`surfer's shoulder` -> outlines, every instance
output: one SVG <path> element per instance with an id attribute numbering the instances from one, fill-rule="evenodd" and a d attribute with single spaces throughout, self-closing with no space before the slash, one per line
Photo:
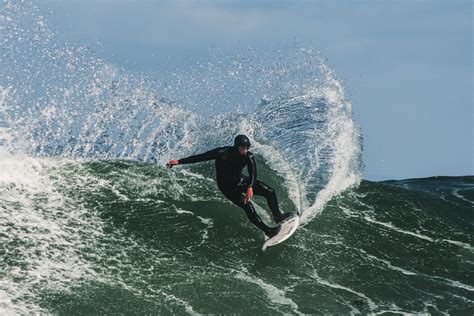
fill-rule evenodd
<path id="1" fill-rule="evenodd" d="M 222 157 L 227 156 L 229 152 L 232 147 L 230 146 L 225 146 L 223 147 L 219 147 L 215 149 L 217 157 Z"/>

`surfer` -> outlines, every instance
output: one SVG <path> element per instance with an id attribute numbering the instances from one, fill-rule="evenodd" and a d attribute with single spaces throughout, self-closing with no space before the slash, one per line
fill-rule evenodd
<path id="1" fill-rule="evenodd" d="M 249 151 L 250 145 L 250 141 L 248 137 L 244 135 L 238 135 L 234 141 L 234 146 L 219 147 L 204 153 L 177 160 L 171 160 L 165 165 L 169 168 L 181 164 L 188 164 L 211 160 L 215 160 L 216 175 L 218 188 L 232 202 L 245 210 L 247 216 L 251 222 L 265 233 L 270 238 L 276 235 L 279 231 L 281 227 L 279 223 L 293 214 L 291 213 L 282 213 L 279 208 L 276 193 L 270 186 L 256 179 L 257 175 L 256 163 L 254 155 Z M 270 227 L 265 224 L 257 213 L 251 201 L 254 194 L 264 196 L 272 213 L 274 221 L 279 225 L 275 227 Z M 249 177 L 242 176 L 242 169 L 247 166 Z"/>

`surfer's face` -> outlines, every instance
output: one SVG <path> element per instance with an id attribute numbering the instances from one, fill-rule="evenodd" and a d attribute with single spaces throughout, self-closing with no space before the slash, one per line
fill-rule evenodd
<path id="1" fill-rule="evenodd" d="M 247 146 L 240 146 L 239 145 L 238 150 L 241 155 L 247 155 L 248 151 L 249 151 L 249 147 Z"/>

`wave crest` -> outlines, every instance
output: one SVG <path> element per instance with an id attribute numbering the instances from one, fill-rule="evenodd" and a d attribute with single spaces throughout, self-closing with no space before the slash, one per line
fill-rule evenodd
<path id="1" fill-rule="evenodd" d="M 212 53 L 208 61 L 199 61 L 190 69 L 177 70 L 160 78 L 152 78 L 129 73 L 96 57 L 89 49 L 62 42 L 59 36 L 48 27 L 46 19 L 34 5 L 8 5 L 2 14 L 0 40 L 6 45 L 0 57 L 0 64 L 4 70 L 0 76 L 0 86 L 9 87 L 9 93 L 3 93 L 3 131 L 8 131 L 8 137 L 3 137 L 3 144 L 12 152 L 19 152 L 37 156 L 56 156 L 92 159 L 127 159 L 163 163 L 168 159 L 194 153 L 230 143 L 236 133 L 245 133 L 253 138 L 255 151 L 264 157 L 276 171 L 286 179 L 288 189 L 304 223 L 313 218 L 329 199 L 360 181 L 362 167 L 360 133 L 352 115 L 352 105 L 346 97 L 342 86 L 317 52 L 310 49 L 292 47 L 273 52 L 263 52 L 251 49 L 241 54 Z"/>

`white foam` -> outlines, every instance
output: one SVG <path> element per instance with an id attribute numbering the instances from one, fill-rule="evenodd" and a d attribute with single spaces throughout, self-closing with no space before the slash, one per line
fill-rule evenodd
<path id="1" fill-rule="evenodd" d="M 449 294 L 454 297 L 455 297 L 471 304 L 474 303 L 474 301 L 462 296 L 457 295 L 452 293 Z"/>
<path id="2" fill-rule="evenodd" d="M 369 222 L 380 225 L 400 233 L 408 235 L 431 242 L 436 242 L 436 239 L 433 238 L 422 234 L 409 231 L 399 228 L 390 223 L 382 222 L 378 221 L 374 219 L 369 216 L 365 215 L 363 218 Z"/>
<path id="3" fill-rule="evenodd" d="M 194 213 L 190 211 L 179 209 L 175 211 L 179 214 L 187 214 L 195 216 L 201 221 L 201 223 L 205 225 L 205 227 L 202 232 L 201 242 L 200 242 L 198 246 L 201 246 L 209 237 L 209 230 L 214 226 L 214 222 L 211 218 L 207 218 L 197 215 Z"/>
<path id="4" fill-rule="evenodd" d="M 37 303 L 36 298 L 41 290 L 47 288 L 56 291 L 67 291 L 74 281 L 95 274 L 94 270 L 81 258 L 75 253 L 75 245 L 81 237 L 75 234 L 66 223 L 74 219 L 75 214 L 61 211 L 65 203 L 64 198 L 54 187 L 47 174 L 46 170 L 50 170 L 59 165 L 58 161 L 49 161 L 8 154 L 2 150 L 0 154 L 0 197 L 3 207 L 0 213 L 0 227 L 9 234 L 7 238 L 3 241 L 7 251 L 11 250 L 9 244 L 16 243 L 15 250 L 20 252 L 19 266 L 11 265 L 5 270 L 0 285 L 1 298 L 0 303 L 0 310 L 6 311 L 6 314 L 16 313 L 25 314 L 33 312 L 45 312 Z M 37 198 L 44 200 L 46 204 L 42 204 Z"/>
<path id="5" fill-rule="evenodd" d="M 472 251 L 470 252 L 474 252 L 474 247 L 473 247 L 469 244 L 463 242 L 447 239 L 440 239 L 440 240 L 457 246 L 462 247 L 466 249 Z"/>
<path id="6" fill-rule="evenodd" d="M 417 273 L 404 269 L 394 265 L 389 261 L 384 259 L 381 259 L 375 256 L 369 254 L 365 251 L 363 249 L 359 249 L 359 251 L 363 253 L 370 259 L 378 261 L 384 263 L 388 268 L 393 270 L 398 271 L 406 275 L 412 275 L 410 276 L 417 275 Z"/>
<path id="7" fill-rule="evenodd" d="M 14 247 L 21 255 L 18 266 L 11 263 L 0 280 L 0 311 L 4 314 L 46 313 L 38 303 L 42 293 L 49 291 L 67 293 L 70 288 L 91 280 L 125 288 L 135 293 L 140 293 L 141 289 L 131 285 L 132 282 L 116 274 L 117 269 L 125 272 L 125 266 L 132 264 L 129 257 L 130 249 L 142 251 L 152 258 L 153 262 L 160 261 L 164 254 L 147 248 L 124 234 L 118 229 L 105 235 L 103 229 L 104 223 L 93 210 L 87 209 L 81 205 L 81 201 L 73 200 L 57 191 L 59 187 L 69 187 L 76 191 L 77 187 L 88 188 L 99 195 L 102 187 L 113 190 L 114 186 L 110 181 L 91 176 L 82 164 L 62 159 L 42 159 L 9 154 L 1 151 L 0 160 L 0 200 L 3 206 L 0 216 L 0 228 L 9 233 L 3 245 L 7 251 Z M 95 263 L 106 260 L 114 266 L 105 268 Z M 106 259 L 101 256 L 101 252 L 109 247 L 115 251 L 109 251 Z M 187 311 L 192 312 L 188 305 Z"/>
<path id="8" fill-rule="evenodd" d="M 353 217 L 354 219 L 354 217 L 358 218 L 360 216 L 359 213 L 356 212 L 344 206 L 340 205 L 339 208 L 345 215 L 349 217 Z"/>
<path id="9" fill-rule="evenodd" d="M 371 299 L 364 294 L 356 291 L 350 288 L 340 285 L 336 283 L 328 282 L 330 281 L 325 280 L 318 275 L 316 271 L 312 271 L 314 272 L 310 275 L 315 278 L 317 282 L 323 285 L 336 289 L 344 290 L 362 298 L 367 301 L 370 310 L 374 310 L 378 307 L 377 306 Z"/>
<path id="10" fill-rule="evenodd" d="M 208 218 L 200 217 L 202 216 L 197 216 L 198 220 L 199 218 L 203 224 L 206 225 L 204 230 L 203 231 L 202 235 L 202 239 L 199 245 L 199 246 L 203 244 L 208 238 L 209 237 L 208 232 L 209 234 L 209 229 L 212 229 L 213 225 L 214 225 L 212 219 Z"/>
<path id="11" fill-rule="evenodd" d="M 437 239 L 421 234 L 417 232 L 417 233 L 399 228 L 390 223 L 382 222 L 376 220 L 365 214 L 364 219 L 372 223 L 374 223 L 380 225 L 398 232 L 404 234 L 408 235 L 434 243 L 441 242 L 445 242 L 458 246 L 462 247 L 471 251 L 473 251 L 474 249 L 471 245 L 458 241 L 456 241 L 448 239 Z"/>
<path id="12" fill-rule="evenodd" d="M 452 193 L 454 196 L 472 205 L 474 205 L 474 201 L 472 201 L 466 198 L 458 192 L 466 189 L 455 189 L 457 190 L 453 190 Z"/>
<path id="13" fill-rule="evenodd" d="M 255 276 L 256 275 L 249 275 L 248 271 L 243 271 L 236 271 L 235 276 L 239 279 L 251 283 L 255 284 L 261 288 L 265 293 L 269 300 L 273 303 L 280 305 L 285 305 L 290 307 L 293 312 L 299 315 L 303 315 L 298 309 L 298 305 L 294 301 L 290 299 L 285 296 L 285 292 Z"/>
<path id="14" fill-rule="evenodd" d="M 197 178 L 203 180 L 209 181 L 214 183 L 216 181 L 212 180 L 214 179 L 208 178 L 200 174 L 191 172 L 187 169 L 181 169 L 180 172 L 185 175 L 191 177 Z"/>
<path id="15" fill-rule="evenodd" d="M 187 313 L 191 315 L 202 315 L 194 310 L 191 304 L 184 300 L 172 294 L 167 293 L 162 290 L 160 290 L 159 293 L 166 297 L 166 299 L 173 301 L 184 307 L 186 312 Z"/>
<path id="16" fill-rule="evenodd" d="M 424 306 L 423 312 L 427 314 L 425 315 L 430 315 L 430 310 L 429 312 L 428 307 L 432 307 L 434 309 L 439 313 L 442 315 L 450 315 L 449 313 L 441 311 L 438 309 L 437 305 L 431 302 L 423 302 Z"/>
<path id="17" fill-rule="evenodd" d="M 181 209 L 177 209 L 176 212 L 179 214 L 186 214 L 195 215 L 193 212 Z"/>
<path id="18" fill-rule="evenodd" d="M 407 311 L 402 309 L 395 304 L 391 304 L 390 309 L 383 309 L 379 310 L 376 312 L 371 313 L 371 315 L 385 315 L 386 313 L 390 313 L 404 315 L 408 316 L 411 315 L 419 315 L 420 313 L 413 311 Z"/>
<path id="19" fill-rule="evenodd" d="M 470 285 L 465 284 L 459 281 L 451 280 L 452 279 L 436 276 L 434 276 L 426 275 L 427 277 L 444 281 L 445 283 L 446 284 L 453 287 L 459 288 L 470 291 L 470 292 L 474 292 L 474 287 Z"/>

